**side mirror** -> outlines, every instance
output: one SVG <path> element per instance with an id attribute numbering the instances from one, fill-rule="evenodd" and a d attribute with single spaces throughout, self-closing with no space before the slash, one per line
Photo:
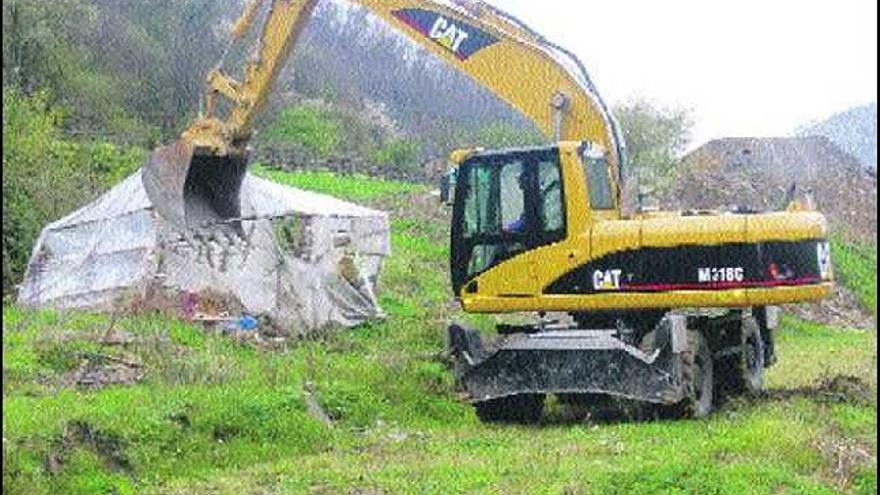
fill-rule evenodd
<path id="1" fill-rule="evenodd" d="M 457 174 L 457 169 L 452 169 L 442 176 L 440 186 L 440 196 L 442 204 L 448 206 L 452 206 L 454 202 L 454 194 L 456 186 Z"/>

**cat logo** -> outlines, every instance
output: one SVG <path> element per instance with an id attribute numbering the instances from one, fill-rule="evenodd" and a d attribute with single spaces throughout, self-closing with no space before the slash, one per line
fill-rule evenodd
<path id="1" fill-rule="evenodd" d="M 600 291 L 619 290 L 621 287 L 621 282 L 622 270 L 616 269 L 614 270 L 598 270 L 594 272 L 593 279 L 593 286 L 595 290 Z"/>
<path id="2" fill-rule="evenodd" d="M 469 33 L 455 24 L 439 15 L 429 33 L 429 37 L 455 54 L 459 53 L 462 43 L 469 37 Z"/>
<path id="3" fill-rule="evenodd" d="M 401 9 L 392 12 L 395 17 L 435 42 L 449 51 L 462 61 L 466 60 L 480 50 L 498 42 L 497 38 L 477 28 L 462 22 L 457 22 L 450 18 L 439 13 L 424 9 Z"/>

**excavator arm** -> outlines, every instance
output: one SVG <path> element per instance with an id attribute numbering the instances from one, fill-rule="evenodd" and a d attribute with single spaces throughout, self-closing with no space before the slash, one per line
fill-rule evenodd
<path id="1" fill-rule="evenodd" d="M 220 65 L 210 71 L 206 79 L 206 114 L 197 119 L 182 135 L 182 139 L 194 143 L 200 153 L 220 156 L 243 153 L 252 133 L 254 120 L 262 110 L 272 90 L 276 79 L 289 57 L 290 52 L 315 9 L 318 0 L 287 0 L 272 2 L 254 53 L 250 56 L 245 68 L 243 81 L 239 82 L 227 75 Z M 265 0 L 253 0 L 233 26 L 231 32 L 231 45 L 240 42 L 250 30 Z M 218 96 L 224 96 L 231 104 L 231 108 L 224 120 L 215 116 Z"/>
<path id="2" fill-rule="evenodd" d="M 616 198 L 619 203 L 624 155 L 624 145 L 616 122 L 595 88 L 583 66 L 574 55 L 548 41 L 511 16 L 479 0 L 347 0 L 352 4 L 363 7 L 393 28 L 471 78 L 530 119 L 549 138 L 556 141 L 588 141 L 603 146 L 615 185 Z M 255 118 L 263 108 L 273 85 L 315 8 L 318 0 L 253 0 L 232 28 L 231 43 L 240 42 L 252 28 L 263 5 L 270 3 L 256 47 L 245 67 L 243 80 L 239 82 L 224 73 L 219 66 L 208 74 L 205 112 L 182 135 L 177 144 L 154 153 L 145 172 L 144 182 L 162 215 L 173 221 L 190 225 L 236 215 L 237 207 L 233 204 L 246 168 L 246 150 Z M 219 96 L 229 101 L 229 110 L 224 117 L 216 115 Z M 187 205 L 187 195 L 201 199 L 198 207 Z M 191 179 L 202 180 L 202 184 L 189 184 Z"/>

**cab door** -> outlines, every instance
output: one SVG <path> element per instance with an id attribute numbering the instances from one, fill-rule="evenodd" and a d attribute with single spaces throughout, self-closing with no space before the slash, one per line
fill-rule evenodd
<path id="1" fill-rule="evenodd" d="M 503 296 L 521 297 L 537 294 L 536 274 L 544 268 L 535 250 L 564 239 L 566 230 L 563 184 L 557 151 L 552 148 L 479 156 L 464 163 L 459 172 L 459 182 L 456 193 L 456 207 L 453 222 L 452 268 L 454 289 L 459 295 L 462 287 L 468 285 L 466 292 L 489 296 Z M 478 287 L 470 282 L 478 278 L 483 287 Z"/>

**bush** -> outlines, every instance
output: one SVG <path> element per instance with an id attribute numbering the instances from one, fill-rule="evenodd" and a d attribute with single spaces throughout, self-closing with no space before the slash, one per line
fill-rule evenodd
<path id="1" fill-rule="evenodd" d="M 421 151 L 421 147 L 419 143 L 415 141 L 406 139 L 398 139 L 390 141 L 381 147 L 373 150 L 370 154 L 370 158 L 377 164 L 384 167 L 388 167 L 401 172 L 409 172 L 413 171 L 419 167 L 419 159 Z"/>
<path id="2" fill-rule="evenodd" d="M 137 169 L 144 159 L 144 152 L 138 148 L 121 149 L 108 143 L 80 143 L 64 138 L 60 130 L 65 115 L 62 110 L 49 104 L 49 96 L 44 91 L 25 97 L 16 88 L 6 88 L 3 93 L 3 292 L 7 294 L 21 279 L 37 235 L 47 222 L 55 220 L 88 201 Z"/>
<path id="3" fill-rule="evenodd" d="M 877 251 L 876 246 L 847 243 L 838 236 L 834 236 L 832 243 L 832 260 L 834 264 L 839 282 L 856 293 L 866 309 L 876 313 L 877 305 L 876 301 L 877 293 Z"/>
<path id="4" fill-rule="evenodd" d="M 477 132 L 474 145 L 491 150 L 509 148 L 516 148 L 541 145 L 547 143 L 547 139 L 536 129 L 523 127 L 515 127 L 505 123 L 495 123 L 481 129 Z"/>
<path id="5" fill-rule="evenodd" d="M 262 140 L 268 144 L 279 144 L 300 146 L 315 157 L 324 158 L 337 150 L 342 140 L 338 120 L 327 110 L 306 106 L 288 107 L 280 113 L 266 130 L 262 132 Z"/>

